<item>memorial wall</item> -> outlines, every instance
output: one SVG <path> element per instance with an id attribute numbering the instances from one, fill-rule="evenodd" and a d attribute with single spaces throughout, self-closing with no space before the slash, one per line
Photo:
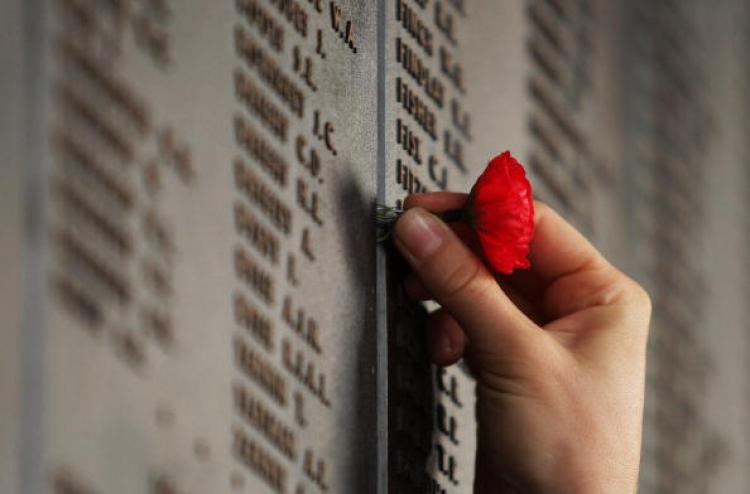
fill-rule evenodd
<path id="1" fill-rule="evenodd" d="M 409 193 L 446 190 L 467 191 L 491 157 L 509 148 L 527 167 L 536 195 L 570 220 L 615 262 L 649 289 L 656 307 L 650 341 L 641 492 L 748 492 L 750 456 L 748 296 L 750 178 L 748 161 L 750 66 L 749 8 L 742 1 L 438 0 L 5 0 L 0 7 L 0 387 L 0 492 L 65 494 L 330 493 L 472 493 L 476 433 L 473 380 L 463 362 L 441 370 L 430 365 L 420 324 L 434 306 L 409 302 L 400 286 L 406 268 L 387 240 L 379 242 L 372 214 L 377 203 L 398 206 Z"/>

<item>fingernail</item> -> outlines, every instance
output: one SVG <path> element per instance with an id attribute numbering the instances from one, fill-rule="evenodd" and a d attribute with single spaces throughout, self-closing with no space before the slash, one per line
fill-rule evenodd
<path id="1" fill-rule="evenodd" d="M 418 260 L 424 259 L 436 251 L 442 244 L 445 231 L 434 216 L 423 209 L 419 208 L 414 208 L 406 211 L 398 221 L 394 227 L 394 236 L 412 257 Z"/>

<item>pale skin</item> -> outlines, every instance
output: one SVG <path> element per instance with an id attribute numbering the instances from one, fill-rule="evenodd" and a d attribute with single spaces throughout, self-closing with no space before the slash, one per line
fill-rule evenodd
<path id="1" fill-rule="evenodd" d="M 405 289 L 413 299 L 437 301 L 442 307 L 428 319 L 428 339 L 433 362 L 445 366 L 465 358 L 477 378 L 478 442 L 475 489 L 477 493 L 587 493 L 631 494 L 636 492 L 640 455 L 644 390 L 646 345 L 651 309 L 650 300 L 644 289 L 609 263 L 580 233 L 548 206 L 535 202 L 535 233 L 530 252 L 531 270 L 497 278 L 461 239 L 462 226 L 447 225 L 431 213 L 463 207 L 467 194 L 441 193 L 411 195 L 404 204 L 406 211 L 392 228 L 393 240 L 414 271 L 405 279 Z"/>

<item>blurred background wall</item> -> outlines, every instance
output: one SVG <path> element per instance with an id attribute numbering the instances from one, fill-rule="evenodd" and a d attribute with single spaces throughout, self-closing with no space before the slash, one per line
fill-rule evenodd
<path id="1" fill-rule="evenodd" d="M 583 230 L 610 258 L 649 289 L 655 310 L 650 340 L 641 486 L 642 493 L 742 493 L 750 491 L 750 322 L 750 33 L 750 5 L 745 0 L 476 0 L 443 3 L 448 10 L 464 4 L 463 30 L 470 30 L 484 11 L 493 13 L 481 34 L 492 49 L 494 78 L 481 87 L 488 95 L 497 81 L 500 97 L 481 114 L 481 101 L 475 102 L 475 118 L 498 137 L 499 146 L 515 150 L 529 170 L 537 194 Z M 52 157 L 44 137 L 57 110 L 51 101 L 50 28 L 68 4 L 85 4 L 92 13 L 112 8 L 107 2 L 25 2 L 6 0 L 0 3 L 0 214 L 0 492 L 36 492 L 36 486 L 46 485 L 58 465 L 76 463 L 63 453 L 48 455 L 41 450 L 79 452 L 94 463 L 105 456 L 107 468 L 82 467 L 75 478 L 120 479 L 133 473 L 121 465 L 144 454 L 128 437 L 153 435 L 136 403 L 174 391 L 182 397 L 192 429 L 161 440 L 155 457 L 172 476 L 199 487 L 224 478 L 230 454 L 213 454 L 217 463 L 202 485 L 202 468 L 181 457 L 183 450 L 201 450 L 191 434 L 208 423 L 202 433 L 219 443 L 228 442 L 229 404 L 217 406 L 229 369 L 216 369 L 215 355 L 230 361 L 228 333 L 205 333 L 191 317 L 219 328 L 225 321 L 213 312 L 214 289 L 186 290 L 189 297 L 202 302 L 174 319 L 185 322 L 178 356 L 157 357 L 158 366 L 179 365 L 148 385 L 118 369 L 87 336 L 68 336 L 68 321 L 58 330 L 54 311 L 47 313 L 47 273 L 56 267 L 41 233 L 46 216 L 55 217 L 46 188 Z M 228 60 L 235 2 L 221 4 L 168 1 L 172 19 L 166 24 L 191 70 L 173 72 L 150 69 L 132 40 L 123 34 L 125 48 L 110 70 L 123 73 L 199 148 L 204 145 L 211 151 L 197 157 L 221 156 L 230 139 L 202 133 L 201 117 L 213 130 L 230 121 L 231 103 L 223 106 L 234 61 Z M 179 238 L 191 239 L 182 255 L 197 271 L 184 286 L 221 285 L 225 253 L 223 214 L 227 192 L 221 175 L 210 183 L 211 206 L 201 213 L 195 198 L 169 180 L 166 204 Z M 351 10 L 360 33 L 362 60 L 345 66 L 356 73 L 386 78 L 375 54 L 378 22 L 398 29 L 385 12 L 394 2 L 339 2 Z M 351 161 L 337 160 L 337 170 L 352 169 L 368 200 L 375 197 L 375 153 L 375 118 L 353 120 L 352 140 L 341 140 L 339 151 L 351 149 Z M 360 86 L 361 94 L 342 89 L 355 86 L 344 73 L 325 72 L 332 85 L 317 94 L 338 118 L 353 118 L 342 102 L 350 98 L 372 115 L 380 101 L 373 84 Z M 93 417 L 106 416 L 107 403 L 127 417 L 116 433 L 83 439 L 74 434 L 89 430 L 88 421 L 67 432 L 67 417 L 42 418 L 61 402 L 61 411 L 94 406 Z M 374 278 L 356 278 L 356 260 L 334 265 L 361 306 L 375 319 Z M 345 361 L 339 374 L 355 369 L 365 375 L 375 368 L 373 339 L 340 340 L 367 348 L 362 362 Z M 346 449 L 334 436 L 353 433 L 330 418 L 320 429 L 334 456 Z M 341 300 L 327 300 L 315 281 L 326 280 L 326 271 L 310 271 L 308 293 L 324 307 L 341 307 Z M 335 229 L 322 249 L 332 257 L 346 255 L 345 229 Z M 467 52 L 462 60 L 468 73 L 487 71 L 487 60 Z M 157 9 L 160 2 L 136 0 L 111 3 Z M 385 397 L 365 386 L 364 406 Z M 293 32 L 270 2 L 262 2 L 273 18 Z M 352 485 L 344 467 L 332 474 L 344 485 Z M 323 209 L 343 221 L 334 200 Z M 53 492 L 90 492 L 83 487 L 73 491 L 58 482 Z M 107 372 L 82 379 L 85 370 L 101 368 Z M 329 358 L 324 365 L 335 375 L 338 360 Z M 157 420 L 168 420 L 172 411 L 159 408 Z M 197 110 L 221 105 L 220 116 Z M 468 176 L 452 183 L 457 190 L 471 181 Z M 315 1 L 300 7 L 314 17 Z M 108 492 L 126 492 L 117 479 Z M 294 147 L 286 146 L 283 154 L 293 160 Z M 291 52 L 278 57 L 291 67 Z M 473 163 L 470 171 L 477 174 L 484 163 Z M 343 312 L 352 328 L 358 319 Z M 76 402 L 77 393 L 92 401 Z M 96 423 L 91 430 L 111 430 Z"/>

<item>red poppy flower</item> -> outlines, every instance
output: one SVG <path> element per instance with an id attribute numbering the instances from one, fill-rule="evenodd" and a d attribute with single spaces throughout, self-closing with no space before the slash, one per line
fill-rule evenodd
<path id="1" fill-rule="evenodd" d="M 490 161 L 487 167 L 472 188 L 464 213 L 467 221 L 477 236 L 483 255 L 494 270 L 501 273 L 510 274 L 517 268 L 530 268 L 528 254 L 534 230 L 534 206 L 531 187 L 521 164 L 507 151 Z"/>

